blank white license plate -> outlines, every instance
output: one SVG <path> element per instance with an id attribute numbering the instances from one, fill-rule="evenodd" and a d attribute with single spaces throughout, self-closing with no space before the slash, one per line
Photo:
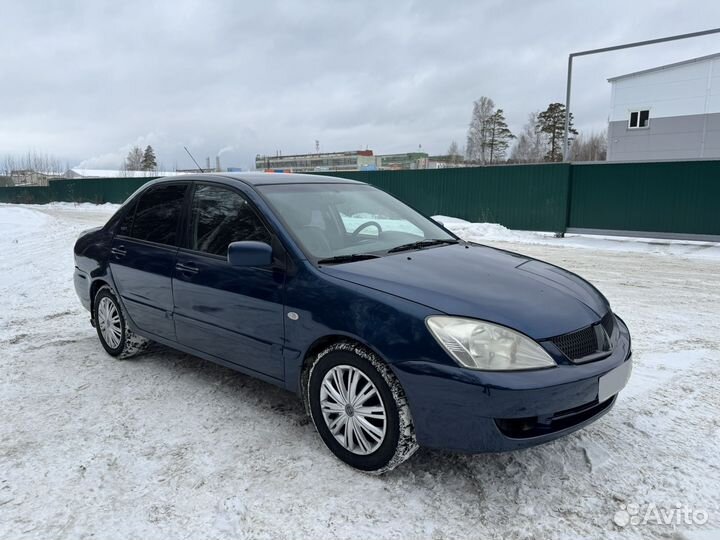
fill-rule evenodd
<path id="1" fill-rule="evenodd" d="M 609 372 L 599 378 L 598 401 L 601 403 L 611 398 L 624 388 L 628 381 L 632 370 L 632 360 L 628 359 L 626 362 Z"/>

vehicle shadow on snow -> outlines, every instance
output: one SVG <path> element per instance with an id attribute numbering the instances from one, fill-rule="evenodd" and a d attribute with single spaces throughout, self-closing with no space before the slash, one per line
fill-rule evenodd
<path id="1" fill-rule="evenodd" d="M 401 481 L 414 483 L 420 488 L 427 478 L 432 478 L 432 484 L 441 480 L 459 488 L 476 490 L 476 497 L 485 490 L 488 482 L 492 482 L 496 490 L 507 480 L 537 482 L 536 488 L 558 488 L 568 475 L 590 472 L 590 466 L 584 454 L 579 434 L 575 433 L 558 440 L 533 448 L 498 454 L 466 454 L 420 448 L 412 458 L 397 469 L 379 478 L 392 482 Z M 153 342 L 147 350 L 128 362 L 151 364 L 160 369 L 177 370 L 179 376 L 192 376 L 199 387 L 207 387 L 207 391 L 248 408 L 257 415 L 258 422 L 266 422 L 271 414 L 273 425 L 287 423 L 287 431 L 280 430 L 278 437 L 292 438 L 305 459 L 322 460 L 322 467 L 332 463 L 338 468 L 338 474 L 356 472 L 336 460 L 325 450 L 299 397 L 295 394 L 253 377 Z M 505 485 L 508 491 L 516 490 L 518 486 L 512 483 Z M 272 461 L 272 450 L 268 451 L 267 459 Z"/>

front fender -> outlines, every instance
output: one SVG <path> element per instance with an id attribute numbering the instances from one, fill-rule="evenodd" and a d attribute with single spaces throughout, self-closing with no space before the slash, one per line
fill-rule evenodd
<path id="1" fill-rule="evenodd" d="M 425 317 L 440 313 L 426 306 L 380 291 L 345 281 L 322 273 L 308 263 L 299 265 L 295 274 L 286 281 L 285 328 L 285 368 L 287 389 L 300 391 L 303 362 L 311 348 L 319 340 L 329 336 L 340 338 L 345 337 L 359 342 L 374 352 L 390 365 L 411 360 L 424 359 L 437 362 L 453 362 L 431 336 L 424 323 Z"/>

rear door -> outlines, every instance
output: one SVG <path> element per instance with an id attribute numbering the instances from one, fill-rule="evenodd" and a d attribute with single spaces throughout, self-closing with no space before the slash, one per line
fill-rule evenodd
<path id="1" fill-rule="evenodd" d="M 161 184 L 150 188 L 139 196 L 138 200 L 126 215 L 113 240 L 110 258 L 110 267 L 117 290 L 130 317 L 138 328 L 148 333 L 167 339 L 175 340 L 175 331 L 172 319 L 173 302 L 172 289 L 172 279 L 179 242 L 180 224 L 186 197 L 191 183 L 181 183 Z"/>
<path id="2" fill-rule="evenodd" d="M 283 311 L 285 271 L 285 252 L 257 211 L 241 192 L 221 184 L 197 183 L 194 188 L 185 245 L 178 252 L 173 281 L 175 326 L 179 342 L 222 359 L 278 379 L 283 379 L 282 343 L 284 334 Z M 273 265 L 266 267 L 232 267 L 227 260 L 227 248 L 232 241 L 251 240 L 265 242 L 274 247 Z"/>

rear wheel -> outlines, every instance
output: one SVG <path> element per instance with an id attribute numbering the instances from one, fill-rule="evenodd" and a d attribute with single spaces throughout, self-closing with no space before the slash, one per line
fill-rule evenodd
<path id="1" fill-rule="evenodd" d="M 98 336 L 103 347 L 109 355 L 123 359 L 129 358 L 143 351 L 149 343 L 147 339 L 139 336 L 128 328 L 119 302 L 109 286 L 102 286 L 94 298 L 94 320 Z"/>
<path id="2" fill-rule="evenodd" d="M 352 343 L 342 342 L 333 345 L 321 352 L 311 369 L 307 386 L 307 400 L 313 422 L 327 447 L 340 459 L 349 465 L 366 472 L 381 474 L 395 468 L 411 456 L 418 449 L 411 416 L 403 390 L 387 365 L 369 351 Z"/>

